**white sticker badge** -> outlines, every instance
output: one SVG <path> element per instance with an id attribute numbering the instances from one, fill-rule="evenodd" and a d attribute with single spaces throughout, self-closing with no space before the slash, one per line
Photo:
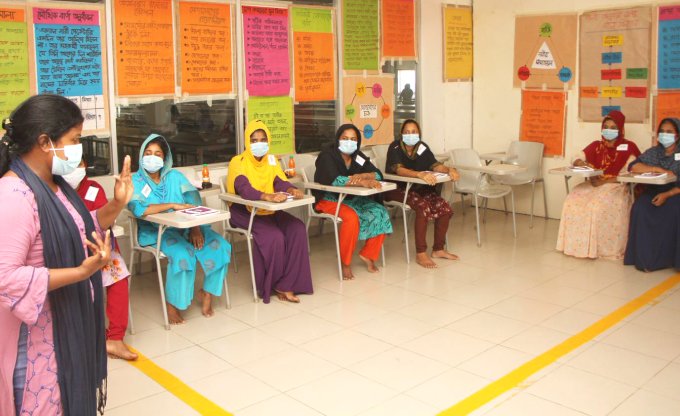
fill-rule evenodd
<path id="1" fill-rule="evenodd" d="M 680 159 L 680 153 L 675 153 L 674 155 L 674 159 L 675 161 L 679 161 Z"/>
<path id="2" fill-rule="evenodd" d="M 141 192 L 144 197 L 147 198 L 150 194 L 152 190 L 148 184 L 146 184 L 142 190 Z"/>
<path id="3" fill-rule="evenodd" d="M 276 166 L 277 164 L 276 156 L 270 154 L 268 157 L 269 164 L 272 166 Z"/>
<path id="4" fill-rule="evenodd" d="M 421 155 L 425 152 L 426 148 L 426 146 L 422 145 L 418 146 L 417 155 Z"/>
<path id="5" fill-rule="evenodd" d="M 85 196 L 84 199 L 88 201 L 93 202 L 95 201 L 99 191 L 99 188 L 92 186 L 90 186 L 87 191 Z"/>
<path id="6" fill-rule="evenodd" d="M 616 150 L 619 151 L 628 151 L 628 145 L 629 144 L 625 143 L 617 146 Z"/>
<path id="7" fill-rule="evenodd" d="M 357 155 L 355 159 L 356 163 L 361 166 L 363 166 L 365 162 L 365 159 L 359 155 Z"/>

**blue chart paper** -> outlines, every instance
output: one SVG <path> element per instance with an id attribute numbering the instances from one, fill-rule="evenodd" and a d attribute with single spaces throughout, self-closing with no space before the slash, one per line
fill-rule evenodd
<path id="1" fill-rule="evenodd" d="M 35 24 L 35 41 L 38 93 L 52 93 L 69 97 L 74 96 L 101 95 L 103 92 L 102 79 L 100 26 L 94 25 Z"/>
<path id="2" fill-rule="evenodd" d="M 680 20 L 661 20 L 659 23 L 658 48 L 658 89 L 680 89 Z"/>
<path id="3" fill-rule="evenodd" d="M 622 52 L 605 52 L 607 53 L 602 53 L 602 64 L 618 64 L 622 63 Z"/>

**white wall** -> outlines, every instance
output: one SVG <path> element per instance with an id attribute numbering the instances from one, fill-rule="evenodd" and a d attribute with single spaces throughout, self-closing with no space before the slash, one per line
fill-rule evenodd
<path id="1" fill-rule="evenodd" d="M 514 21 L 516 15 L 543 14 L 575 12 L 580 13 L 591 10 L 645 5 L 650 3 L 630 0 L 478 0 L 474 2 L 474 108 L 473 147 L 480 152 L 501 151 L 506 149 L 510 141 L 518 139 L 521 97 L 519 89 L 512 88 L 512 78 L 516 72 L 513 61 L 514 41 Z M 578 63 L 575 88 L 569 91 L 565 145 L 565 158 L 544 158 L 544 175 L 546 182 L 549 217 L 559 218 L 565 194 L 563 178 L 547 174 L 548 169 L 561 166 L 570 161 L 572 156 L 592 141 L 600 138 L 600 123 L 583 123 L 578 121 Z M 626 136 L 637 143 L 642 151 L 650 146 L 653 127 L 649 124 L 630 124 L 626 124 Z M 529 212 L 529 187 L 517 194 L 518 212 Z M 537 187 L 537 200 L 535 212 L 543 216 L 540 187 Z"/>

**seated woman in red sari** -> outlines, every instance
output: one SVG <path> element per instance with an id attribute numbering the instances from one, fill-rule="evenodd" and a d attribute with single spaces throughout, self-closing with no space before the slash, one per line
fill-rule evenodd
<path id="1" fill-rule="evenodd" d="M 596 258 L 600 257 L 621 259 L 625 253 L 632 197 L 627 186 L 616 181 L 617 174 L 626 172 L 626 167 L 641 153 L 635 143 L 626 139 L 624 129 L 625 117 L 620 111 L 612 111 L 604 119 L 602 125 L 601 139 L 591 143 L 574 159 L 573 166 L 587 166 L 605 171 L 602 176 L 594 177 L 572 189 L 565 200 L 558 234 L 557 249 L 565 254 L 582 258 Z"/>

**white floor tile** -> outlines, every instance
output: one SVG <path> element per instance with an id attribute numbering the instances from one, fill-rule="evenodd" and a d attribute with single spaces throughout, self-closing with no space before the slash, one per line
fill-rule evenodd
<path id="1" fill-rule="evenodd" d="M 113 409 L 163 392 L 165 390 L 152 379 L 148 377 L 140 371 L 129 365 L 118 369 L 108 372 L 107 389 L 107 409 Z"/>
<path id="2" fill-rule="evenodd" d="M 122 416 L 149 415 L 154 414 L 166 416 L 184 416 L 201 415 L 188 405 L 167 391 L 117 407 L 113 408 L 107 403 L 105 414 L 108 416 Z"/>
<path id="3" fill-rule="evenodd" d="M 250 302 L 236 306 L 225 312 L 229 316 L 239 320 L 251 326 L 257 326 L 269 323 L 300 313 L 300 311 L 290 306 L 286 303 L 272 301 L 268 304 L 265 304 L 261 302 Z"/>
<path id="4" fill-rule="evenodd" d="M 404 395 L 400 395 L 390 399 L 383 403 L 364 412 L 360 413 L 360 416 L 431 416 L 437 414 L 437 409 L 421 402 L 411 397 Z"/>
<path id="5" fill-rule="evenodd" d="M 468 335 L 495 343 L 500 343 L 521 332 L 532 326 L 524 322 L 483 311 L 480 311 L 450 324 L 448 328 Z"/>
<path id="6" fill-rule="evenodd" d="M 583 416 L 583 413 L 535 396 L 524 392 L 522 392 L 496 405 L 492 410 L 485 414 L 485 416 L 578 416 Z"/>
<path id="7" fill-rule="evenodd" d="M 399 313 L 421 321 L 426 323 L 430 323 L 435 325 L 444 326 L 465 317 L 475 313 L 476 309 L 434 298 L 427 298 L 427 299 L 399 309 Z"/>
<path id="8" fill-rule="evenodd" d="M 598 315 L 573 309 L 567 309 L 554 315 L 540 324 L 542 326 L 573 335 L 581 332 L 602 318 Z"/>
<path id="9" fill-rule="evenodd" d="M 454 368 L 430 380 L 411 389 L 407 394 L 442 411 L 487 385 L 491 380 Z"/>
<path id="10" fill-rule="evenodd" d="M 303 349 L 326 360 L 342 367 L 346 367 L 350 365 L 374 356 L 392 348 L 392 345 L 353 330 L 344 330 L 309 342 L 301 345 Z"/>
<path id="11" fill-rule="evenodd" d="M 502 301 L 486 309 L 486 311 L 532 324 L 539 324 L 564 309 L 564 307 L 555 304 L 519 296 L 516 296 Z"/>
<path id="12" fill-rule="evenodd" d="M 503 342 L 502 345 L 534 355 L 538 355 L 561 343 L 569 337 L 569 334 L 538 326 L 534 326 Z"/>
<path id="13" fill-rule="evenodd" d="M 285 342 L 256 329 L 251 329 L 202 344 L 204 348 L 223 360 L 235 366 L 238 366 L 270 356 L 270 355 L 289 348 L 291 345 Z"/>
<path id="14" fill-rule="evenodd" d="M 386 310 L 364 302 L 353 299 L 347 299 L 340 302 L 335 303 L 312 310 L 311 313 L 326 320 L 346 327 L 350 327 L 362 323 L 381 316 L 387 313 Z"/>
<path id="15" fill-rule="evenodd" d="M 678 319 L 679 314 L 678 310 L 667 308 L 658 304 L 657 306 L 648 309 L 630 321 L 636 324 L 675 334 L 676 335 L 680 335 L 680 319 Z"/>
<path id="16" fill-rule="evenodd" d="M 647 391 L 641 390 L 634 394 L 608 415 L 615 416 L 634 416 L 643 415 L 666 416 L 677 416 L 680 412 L 680 401 L 670 399 L 670 398 L 651 393 Z"/>
<path id="17" fill-rule="evenodd" d="M 669 363 L 669 364 L 659 372 L 643 386 L 645 390 L 666 396 L 673 399 L 677 399 L 680 386 L 680 363 Z"/>
<path id="18" fill-rule="evenodd" d="M 254 404 L 275 396 L 279 394 L 279 391 L 248 374 L 242 370 L 234 368 L 205 378 L 187 383 L 200 394 L 217 405 L 231 412 L 237 411 Z"/>
<path id="19" fill-rule="evenodd" d="M 232 365 L 214 355 L 203 348 L 198 346 L 195 346 L 167 354 L 153 360 L 159 366 L 185 382 L 196 380 L 230 369 Z"/>
<path id="20" fill-rule="evenodd" d="M 273 336 L 295 345 L 298 345 L 342 330 L 342 326 L 307 313 L 300 313 L 271 323 L 259 326 L 259 329 Z"/>
<path id="21" fill-rule="evenodd" d="M 493 344 L 486 341 L 475 338 L 443 328 L 421 336 L 409 342 L 402 344 L 404 348 L 430 358 L 450 365 L 455 366 L 491 348 Z"/>
<path id="22" fill-rule="evenodd" d="M 680 353 L 680 335 L 677 335 L 632 323 L 628 323 L 602 339 L 602 342 L 616 346 L 629 349 L 640 353 L 667 360 L 674 360 Z"/>
<path id="23" fill-rule="evenodd" d="M 279 416 L 283 414 L 287 415 L 304 416 L 322 416 L 322 414 L 285 394 L 281 394 L 258 403 L 236 412 L 236 416 Z"/>
<path id="24" fill-rule="evenodd" d="M 436 329 L 436 325 L 424 322 L 401 315 L 392 313 L 394 314 L 384 314 L 379 317 L 360 324 L 352 328 L 357 331 L 385 342 L 395 345 L 399 345 L 421 336 Z"/>
<path id="25" fill-rule="evenodd" d="M 191 342 L 171 330 L 166 330 L 161 327 L 132 335 L 125 336 L 125 342 L 133 347 L 149 358 L 153 358 L 189 347 L 193 345 Z"/>
<path id="26" fill-rule="evenodd" d="M 496 379 L 500 378 L 533 358 L 531 355 L 499 345 L 491 348 L 457 366 L 457 368 L 488 379 Z"/>
<path id="27" fill-rule="evenodd" d="M 205 342 L 238 332 L 251 327 L 238 320 L 230 317 L 223 313 L 221 307 L 213 317 L 208 318 L 201 316 L 187 320 L 185 324 L 171 327 L 173 331 L 192 342 L 198 344 Z"/>

